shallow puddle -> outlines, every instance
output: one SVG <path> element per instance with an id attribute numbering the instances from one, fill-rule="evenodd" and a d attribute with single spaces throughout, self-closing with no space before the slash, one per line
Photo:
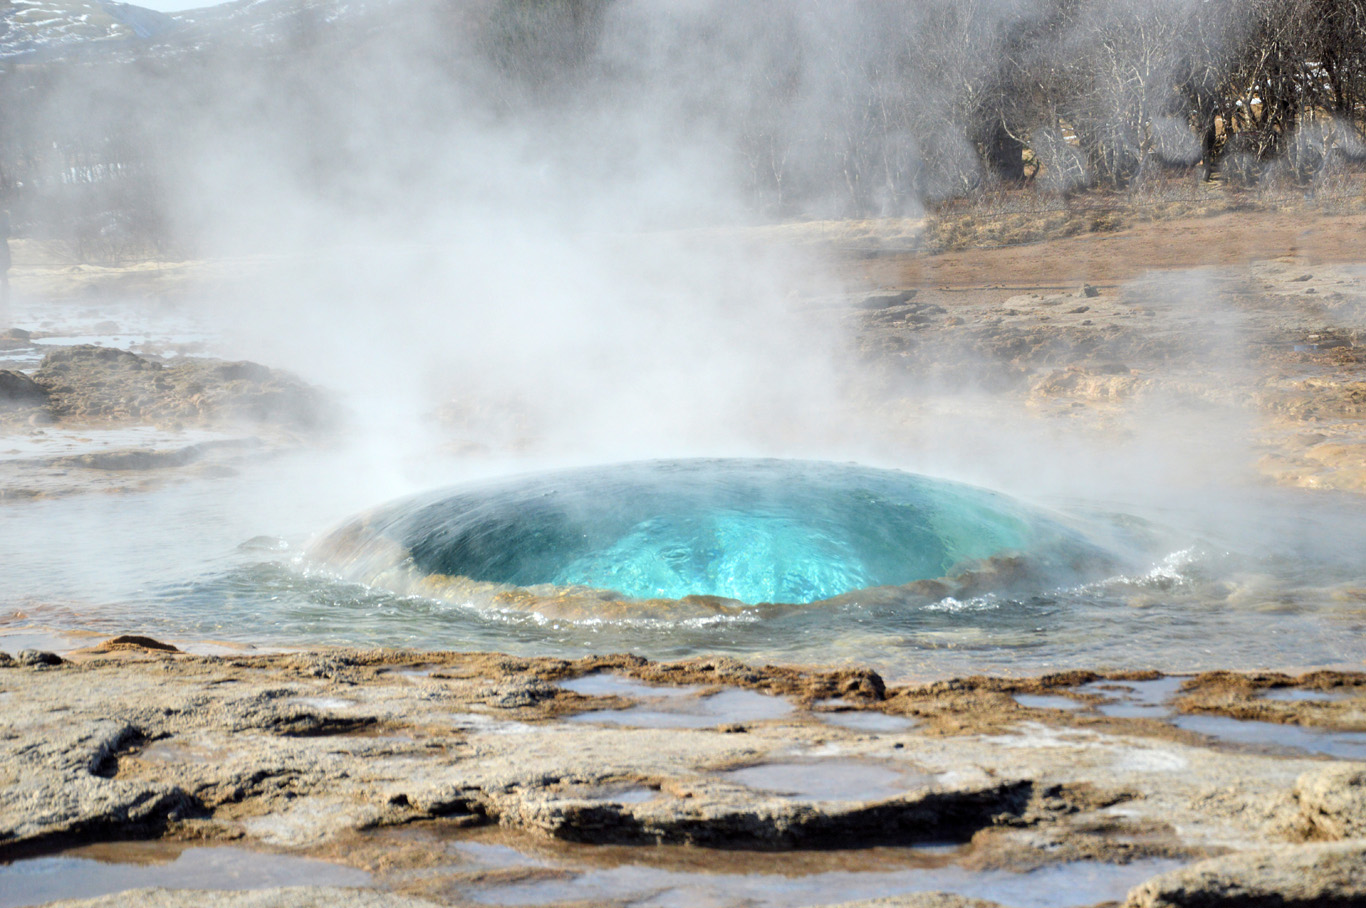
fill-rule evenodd
<path id="1" fill-rule="evenodd" d="M 0 651 L 16 656 L 21 652 L 28 650 L 63 653 L 86 646 L 103 639 L 109 635 L 74 631 L 65 631 L 31 626 L 21 628 L 7 629 L 0 633 Z"/>
<path id="2" fill-rule="evenodd" d="M 1103 695 L 1109 699 L 1095 707 L 1102 714 L 1118 718 L 1155 718 L 1164 720 L 1177 727 L 1225 742 L 1262 748 L 1271 751 L 1299 751 L 1348 759 L 1366 759 L 1366 732 L 1349 732 L 1235 718 L 1226 716 L 1176 714 L 1170 702 L 1179 694 L 1184 678 L 1167 677 L 1150 681 L 1131 682 L 1103 681 L 1090 683 L 1077 688 L 1078 692 Z M 1293 702 L 1333 702 L 1351 697 L 1351 692 L 1305 690 L 1296 688 L 1276 688 L 1263 692 L 1263 699 Z M 1064 700 L 1068 698 L 1023 695 L 1014 698 L 1024 706 L 1049 705 L 1041 701 Z M 1074 709 L 1081 704 L 1067 700 Z"/>
<path id="3" fill-rule="evenodd" d="M 1164 718 L 1171 714 L 1170 702 L 1180 690 L 1186 678 L 1180 677 L 1166 677 L 1147 681 L 1100 681 L 1083 685 L 1077 689 L 1080 693 L 1097 694 L 1107 697 L 1107 701 L 1097 705 L 1096 709 L 1104 715 L 1116 718 Z"/>
<path id="4" fill-rule="evenodd" d="M 559 792 L 561 796 L 572 798 L 581 798 L 619 804 L 644 803 L 663 796 L 658 789 L 640 785 L 617 784 L 604 784 L 600 785 L 569 787 Z"/>
<path id="5" fill-rule="evenodd" d="M 1019 705 L 1029 708 L 1040 709 L 1056 709 L 1073 711 L 1086 708 L 1086 703 L 1059 695 L 1016 694 L 1012 696 Z"/>
<path id="6" fill-rule="evenodd" d="M 29 346 L 0 351 L 0 369 L 25 372 L 30 372 L 36 369 L 40 364 L 47 351 L 35 346 Z"/>
<path id="7" fill-rule="evenodd" d="M 1292 749 L 1344 759 L 1366 759 L 1366 733 L 1336 731 L 1275 723 L 1245 720 L 1213 715 L 1181 715 L 1169 719 L 1177 727 L 1228 742 L 1274 749 Z"/>
<path id="8" fill-rule="evenodd" d="M 814 714 L 823 722 L 853 730 L 874 733 L 893 733 L 912 729 L 918 724 L 915 720 L 874 711 L 845 711 L 843 712 L 822 712 Z"/>
<path id="9" fill-rule="evenodd" d="M 928 785 L 933 779 L 929 776 L 903 771 L 880 765 L 852 760 L 825 760 L 805 763 L 765 763 L 720 773 L 721 778 L 755 789 L 769 792 L 787 798 L 806 801 L 873 801 L 891 798 Z"/>
<path id="10" fill-rule="evenodd" d="M 1349 699 L 1352 695 L 1351 691 L 1329 691 L 1309 690 L 1297 688 L 1273 688 L 1262 693 L 1262 699 L 1286 702 L 1334 702 Z"/>
<path id="11" fill-rule="evenodd" d="M 715 873 L 673 870 L 635 864 L 585 869 L 568 878 L 534 879 L 466 888 L 460 894 L 479 903 L 501 905 L 544 905 L 567 901 L 587 903 L 613 902 L 664 908 L 742 904 L 759 908 L 783 908 L 877 898 L 924 891 L 941 891 L 994 901 L 1013 908 L 1068 908 L 1121 899 L 1134 886 L 1155 875 L 1181 866 L 1181 862 L 1168 860 L 1142 860 L 1123 865 L 1078 862 L 1047 867 L 1024 873 L 1004 871 L 971 871 L 955 865 L 864 872 L 839 870 L 809 874 L 763 873 Z M 545 867 L 545 862 L 527 859 L 522 866 Z M 506 852 L 497 856 L 502 866 L 508 868 Z"/>
<path id="12" fill-rule="evenodd" d="M 171 739 L 154 741 L 137 752 L 137 758 L 145 762 L 159 762 L 171 764 L 208 764 L 222 761 L 227 757 L 227 753 L 221 749 L 200 747 L 187 742 Z"/>
<path id="13" fill-rule="evenodd" d="M 545 866 L 547 862 L 510 846 L 496 843 L 473 841 L 475 842 L 460 842 L 449 849 L 462 860 L 480 869 L 503 869 L 517 867 L 534 867 Z"/>
<path id="14" fill-rule="evenodd" d="M 166 862 L 170 852 L 164 845 L 140 848 L 132 844 L 116 847 L 78 849 L 62 855 L 17 861 L 0 867 L 0 908 L 19 908 L 62 899 L 88 898 L 148 887 L 238 890 L 260 889 L 283 886 L 319 886 L 370 887 L 371 876 L 360 870 L 317 860 L 224 847 L 188 848 Z"/>
<path id="15" fill-rule="evenodd" d="M 598 710 L 569 716 L 567 721 L 646 728 L 706 728 L 718 725 L 759 721 L 780 718 L 791 713 L 794 707 L 783 698 L 742 689 L 727 689 L 708 696 L 698 696 L 699 687 L 683 688 L 657 687 L 609 675 L 595 676 L 577 680 L 616 678 L 612 681 L 595 681 L 588 691 L 577 689 L 578 693 L 612 694 L 645 701 L 624 710 Z M 561 685 L 567 687 L 576 682 L 567 682 Z"/>
<path id="16" fill-rule="evenodd" d="M 475 713 L 455 713 L 450 715 L 453 727 L 466 732 L 496 734 L 524 734 L 534 730 L 533 726 L 519 722 L 499 719 L 486 715 Z"/>
<path id="17" fill-rule="evenodd" d="M 558 682 L 558 687 L 587 696 L 615 696 L 638 699 L 650 699 L 693 696 L 704 688 L 694 685 L 674 686 L 650 684 L 612 673 L 597 673 L 583 676 L 572 680 Z"/>

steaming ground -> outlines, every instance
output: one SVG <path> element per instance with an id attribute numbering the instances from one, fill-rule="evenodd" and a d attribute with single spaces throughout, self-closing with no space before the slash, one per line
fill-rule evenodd
<path id="1" fill-rule="evenodd" d="M 306 325 L 224 318 L 221 289 L 317 275 L 316 264 L 289 259 L 65 271 L 19 258 L 15 325 L 32 333 L 7 340 L 5 367 L 33 373 L 45 353 L 84 340 L 128 347 L 167 363 L 250 353 L 328 389 L 347 415 L 330 434 L 230 419 L 110 415 L 57 420 L 9 417 L 1 460 L 3 589 L 10 632 L 137 632 L 176 639 L 275 645 L 326 643 L 566 653 L 628 650 L 660 658 L 719 651 L 768 660 L 869 662 L 894 676 L 1086 666 L 1175 669 L 1356 664 L 1365 657 L 1366 579 L 1357 556 L 1366 540 L 1361 341 L 1366 295 L 1351 245 L 1366 219 L 1301 220 L 1272 214 L 1259 219 L 1256 261 L 1226 219 L 1190 220 L 1015 249 L 926 256 L 892 250 L 844 257 L 828 238 L 760 256 L 747 284 L 728 284 L 736 254 L 705 236 L 649 240 L 659 257 L 624 258 L 624 239 L 564 271 L 582 294 L 607 293 L 599 312 L 562 312 L 547 326 L 555 282 L 542 276 L 500 289 L 496 302 L 408 340 L 414 362 L 399 364 L 416 302 L 396 303 L 392 324 L 373 316 L 344 330 L 319 324 L 309 345 L 293 342 Z M 343 583 L 301 560 L 307 540 L 360 510 L 408 492 L 551 465 L 699 454 L 824 457 L 928 473 L 1002 490 L 1073 520 L 1123 529 L 1144 543 L 1132 568 L 1084 585 L 948 597 L 910 609 L 863 603 L 812 614 L 691 618 L 506 615 Z M 619 318 L 646 289 L 690 308 L 666 317 Z M 377 263 L 377 283 L 401 263 L 436 256 L 410 250 Z M 455 343 L 459 368 L 437 369 L 433 351 Z M 674 271 L 681 241 L 695 254 L 696 270 Z M 815 280 L 814 259 L 833 264 L 838 282 Z M 127 451 L 190 451 L 197 457 L 127 457 Z M 1208 266 L 1192 270 L 1183 256 L 1199 243 Z M 338 296 L 339 318 L 360 298 Z M 346 348 L 358 331 L 374 342 Z M 581 365 L 595 384 L 576 386 Z M 629 260 L 629 280 L 611 278 Z"/>

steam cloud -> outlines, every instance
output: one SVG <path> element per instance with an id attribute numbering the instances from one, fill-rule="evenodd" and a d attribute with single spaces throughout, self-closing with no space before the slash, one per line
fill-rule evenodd
<path id="1" fill-rule="evenodd" d="M 898 455 L 876 447 L 853 407 L 861 392 L 833 301 L 847 288 L 811 248 L 763 242 L 741 229 L 781 218 L 916 217 L 931 202 L 1020 177 L 1021 151 L 1029 147 L 1058 191 L 1100 179 L 1131 180 L 1146 167 L 1210 159 L 1209 138 L 1193 127 L 1220 113 L 1250 30 L 1266 18 L 1265 4 L 1173 0 L 1100 4 L 1034 0 L 736 3 L 715 0 L 475 0 L 451 4 L 396 3 L 362 6 L 343 19 L 312 6 L 279 20 L 264 37 L 211 29 L 209 13 L 132 59 L 102 59 L 6 72 L 4 104 L 17 219 L 39 233 L 57 223 L 77 224 L 75 243 L 110 249 L 139 243 L 228 261 L 230 269 L 208 306 L 220 316 L 233 353 L 288 366 L 344 393 L 380 450 L 406 450 L 430 433 L 497 453 L 576 461 L 664 454 Z M 1062 139 L 1064 118 L 1081 141 Z"/>

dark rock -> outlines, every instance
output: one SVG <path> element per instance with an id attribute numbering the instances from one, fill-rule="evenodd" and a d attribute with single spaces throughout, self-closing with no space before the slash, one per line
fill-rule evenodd
<path id="1" fill-rule="evenodd" d="M 1 337 L 12 340 L 23 341 L 28 342 L 31 338 L 31 332 L 17 327 L 8 329 Z"/>
<path id="2" fill-rule="evenodd" d="M 1100 289 L 1093 285 L 1087 284 L 1083 284 L 1080 290 L 1080 294 L 1084 297 L 1089 298 L 1094 298 L 1100 295 Z"/>
<path id="3" fill-rule="evenodd" d="M 117 776 L 120 757 L 146 743 L 147 737 L 142 731 L 132 726 L 125 725 L 112 737 L 100 743 L 88 762 L 87 770 L 91 776 L 111 779 Z"/>
<path id="4" fill-rule="evenodd" d="M 52 666 L 64 664 L 64 660 L 56 654 L 51 652 L 34 650 L 23 650 L 18 653 L 17 661 L 20 665 L 32 667 L 41 666 Z"/>
<path id="5" fill-rule="evenodd" d="M 1034 789 L 1030 782 L 1004 781 L 986 787 L 920 791 L 874 803 L 834 802 L 818 813 L 795 802 L 769 801 L 761 809 L 751 805 L 738 806 L 726 797 L 702 789 L 695 792 L 687 809 L 663 812 L 649 807 L 585 800 L 533 800 L 507 804 L 499 822 L 540 830 L 561 840 L 600 844 L 683 844 L 707 847 L 776 849 L 899 846 L 928 842 L 966 842 L 981 829 L 1000 825 L 1023 815 Z"/>
<path id="6" fill-rule="evenodd" d="M 272 370 L 265 366 L 247 361 L 240 361 L 224 364 L 216 367 L 214 371 L 225 381 L 243 381 L 261 383 L 269 380 L 272 376 Z"/>
<path id="7" fill-rule="evenodd" d="M 858 304 L 859 308 L 872 310 L 883 309 L 903 305 L 913 299 L 919 291 L 911 289 L 889 294 L 882 294 L 867 297 Z"/>
<path id="8" fill-rule="evenodd" d="M 1351 338 L 1338 331 L 1330 331 L 1307 334 L 1305 341 L 1316 349 L 1326 350 L 1353 346 Z"/>
<path id="9" fill-rule="evenodd" d="M 181 652 L 177 647 L 145 636 L 137 635 L 121 635 L 103 642 L 98 648 L 107 650 L 122 649 L 140 649 L 176 653 Z"/>
<path id="10" fill-rule="evenodd" d="M 302 710 L 293 712 L 283 711 L 271 717 L 267 727 L 273 733 L 288 737 L 324 737 L 351 734 L 369 729 L 376 725 L 376 720 L 370 716 L 352 717 L 343 717 L 324 715 Z"/>
<path id="11" fill-rule="evenodd" d="M 144 358 L 129 351 L 95 345 L 76 345 L 55 350 L 45 355 L 39 371 L 56 365 L 77 366 L 87 366 L 93 363 L 103 364 L 110 368 L 137 371 L 163 368 L 160 364 Z"/>
<path id="12" fill-rule="evenodd" d="M 7 370 L 0 370 L 0 408 L 9 405 L 40 405 L 46 402 L 47 396 L 43 389 L 30 377 L 18 372 Z"/>
<path id="13" fill-rule="evenodd" d="M 503 685 L 487 692 L 485 702 L 489 705 L 501 709 L 513 709 L 533 706 L 546 700 L 553 699 L 560 694 L 560 689 L 555 685 L 533 680 L 513 684 Z"/>

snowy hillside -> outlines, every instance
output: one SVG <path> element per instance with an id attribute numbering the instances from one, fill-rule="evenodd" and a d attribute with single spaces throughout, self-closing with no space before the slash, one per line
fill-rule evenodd
<path id="1" fill-rule="evenodd" d="M 0 59 L 49 56 L 92 45 L 118 45 L 155 38 L 172 31 L 179 26 L 175 18 L 149 9 L 110 0 L 3 0 L 0 4 Z"/>
<path id="2" fill-rule="evenodd" d="M 224 43 L 268 47 L 305 36 L 319 37 L 345 25 L 360 30 L 383 25 L 388 16 L 411 0 L 234 0 L 169 14 L 111 0 L 0 0 L 0 61 L 34 62 L 94 53 L 124 55 L 143 54 L 174 55 Z"/>

